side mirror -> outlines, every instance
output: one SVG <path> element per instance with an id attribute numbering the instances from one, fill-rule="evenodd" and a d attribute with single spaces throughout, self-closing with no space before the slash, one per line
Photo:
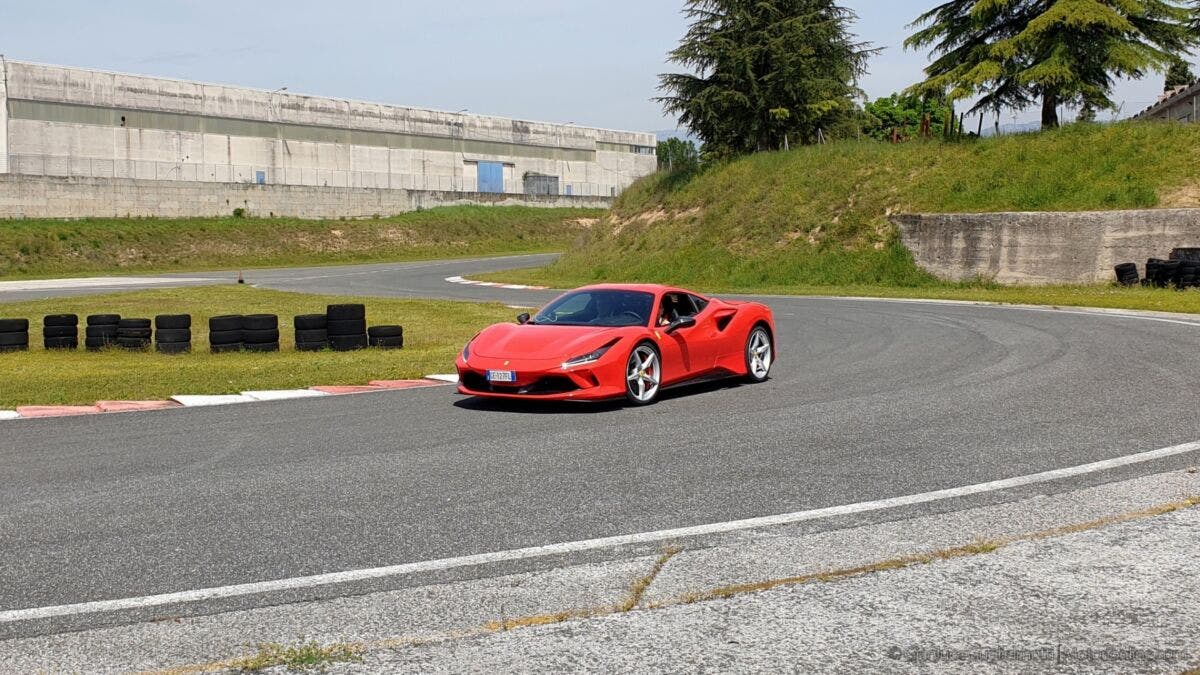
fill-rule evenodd
<path id="1" fill-rule="evenodd" d="M 523 313 L 518 315 L 516 320 L 519 325 L 525 325 L 530 321 L 531 317 L 529 313 Z"/>
<path id="2" fill-rule="evenodd" d="M 685 328 L 689 328 L 694 326 L 697 324 L 695 317 L 682 317 L 675 320 L 666 328 L 665 333 L 669 335 Z"/>

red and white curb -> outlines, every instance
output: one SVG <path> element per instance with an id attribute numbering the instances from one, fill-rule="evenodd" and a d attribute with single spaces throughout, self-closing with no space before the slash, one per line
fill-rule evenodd
<path id="1" fill-rule="evenodd" d="M 179 394 L 163 401 L 99 401 L 92 405 L 50 406 L 19 406 L 14 410 L 0 410 L 0 421 L 26 419 L 88 415 L 230 405 L 248 403 L 325 397 L 434 387 L 458 383 L 457 375 L 434 374 L 417 380 L 374 380 L 365 385 L 320 385 L 303 389 L 246 391 L 238 394 L 206 395 Z"/>
<path id="2" fill-rule="evenodd" d="M 443 279 L 447 282 L 457 284 L 496 288 L 510 290 L 548 290 L 548 287 L 516 284 L 506 284 L 495 282 L 488 282 L 466 279 L 460 276 L 453 276 Z"/>

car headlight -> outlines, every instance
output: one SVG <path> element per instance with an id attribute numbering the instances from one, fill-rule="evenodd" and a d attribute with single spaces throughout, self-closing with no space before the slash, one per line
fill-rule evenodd
<path id="1" fill-rule="evenodd" d="M 462 357 L 464 361 L 468 361 L 470 354 L 470 350 L 471 340 L 464 347 L 462 353 Z"/>
<path id="2" fill-rule="evenodd" d="M 595 362 L 601 358 L 611 349 L 615 342 L 612 342 L 586 354 L 569 359 L 562 364 L 563 369 Z"/>

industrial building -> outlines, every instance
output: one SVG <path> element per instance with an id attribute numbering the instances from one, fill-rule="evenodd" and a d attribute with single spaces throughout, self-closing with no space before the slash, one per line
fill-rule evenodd
<path id="1" fill-rule="evenodd" d="M 290 186 L 592 197 L 613 197 L 636 179 L 656 170 L 655 135 L 413 108 L 322 97 L 30 63 L 0 58 L 0 174 L 122 180 Z"/>

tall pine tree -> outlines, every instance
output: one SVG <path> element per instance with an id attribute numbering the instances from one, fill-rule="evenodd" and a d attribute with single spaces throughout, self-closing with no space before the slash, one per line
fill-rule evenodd
<path id="1" fill-rule="evenodd" d="M 660 75 L 660 89 L 665 94 L 656 100 L 704 143 L 706 151 L 734 154 L 781 148 L 787 143 L 813 142 L 821 129 L 827 129 L 854 112 L 854 98 L 862 94 L 856 85 L 873 50 L 855 41 L 847 28 L 856 15 L 831 0 L 686 0 L 684 12 L 691 22 L 688 31 L 678 47 L 670 53 L 670 60 L 692 72 Z"/>
<path id="2" fill-rule="evenodd" d="M 1177 58 L 1199 42 L 1191 23 L 1197 16 L 1183 0 L 949 0 L 919 17 L 913 25 L 919 29 L 905 42 L 910 48 L 932 48 L 936 58 L 926 70 L 927 79 L 912 89 L 924 93 L 947 93 L 951 99 L 981 97 L 974 110 L 1022 109 L 1040 100 L 1043 127 L 1058 126 L 1058 105 L 1066 103 L 1097 110 L 1115 108 L 1111 95 L 1116 78 L 1140 78 L 1151 70 L 1166 71 Z"/>

